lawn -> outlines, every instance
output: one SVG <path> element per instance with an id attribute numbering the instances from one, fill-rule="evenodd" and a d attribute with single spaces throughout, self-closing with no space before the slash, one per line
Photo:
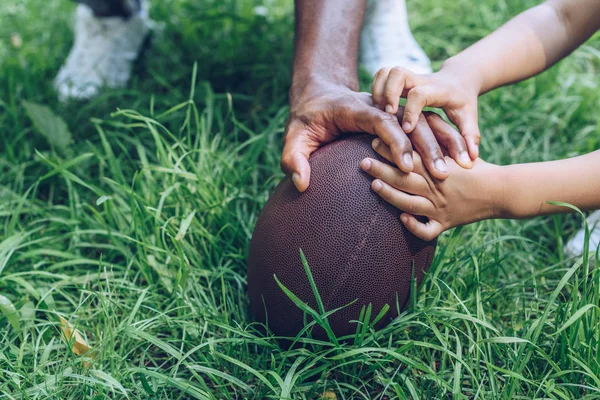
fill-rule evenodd
<path id="1" fill-rule="evenodd" d="M 72 42 L 70 27 L 73 4 L 65 0 L 24 0 L 0 4 L 0 343 L 0 399 L 158 398 L 162 399 L 259 399 L 268 398 L 343 399 L 466 398 L 471 399 L 600 398 L 600 274 L 586 258 L 565 259 L 561 246 L 582 223 L 578 214 L 519 221 L 489 221 L 454 230 L 441 236 L 434 263 L 410 308 L 390 325 L 355 342 L 329 343 L 302 337 L 295 348 L 280 347 L 276 337 L 265 335 L 249 316 L 246 289 L 246 255 L 255 220 L 271 191 L 283 175 L 278 166 L 286 115 L 293 33 L 292 1 L 278 0 L 168 0 L 152 2 L 151 15 L 157 22 L 153 39 L 135 69 L 135 78 L 126 90 L 108 90 L 91 102 L 58 103 L 51 82 Z M 535 79 L 487 94 L 480 101 L 483 159 L 500 164 L 546 160 L 571 156 L 600 148 L 600 90 L 600 35 L 595 36 L 571 57 Z M 411 23 L 416 36 L 436 65 L 536 1 L 496 0 L 417 0 L 410 2 Z M 61 318 L 82 334 L 79 339 L 61 327 Z M 256 12 L 256 5 L 265 5 L 269 13 Z"/>

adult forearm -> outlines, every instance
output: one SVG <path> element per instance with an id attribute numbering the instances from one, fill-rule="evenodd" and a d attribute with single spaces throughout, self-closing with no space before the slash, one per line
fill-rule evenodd
<path id="1" fill-rule="evenodd" d="M 295 44 L 292 86 L 290 93 L 290 100 L 292 104 L 300 96 L 307 85 L 312 82 L 319 81 L 342 85 L 354 90 L 358 89 L 357 65 L 358 49 L 366 0 L 295 0 Z"/>
<path id="2" fill-rule="evenodd" d="M 568 208 L 548 204 L 549 201 L 555 201 L 569 203 L 585 211 L 589 210 L 600 209 L 600 150 L 586 155 L 557 161 L 527 164 L 520 164 L 501 167 L 504 186 L 501 205 L 497 208 L 498 212 L 497 218 L 525 218 L 549 214 L 569 212 Z"/>
<path id="3" fill-rule="evenodd" d="M 467 77 L 481 94 L 498 87 L 528 78 L 541 72 L 569 54 L 598 29 L 600 4 L 597 0 L 582 0 L 575 5 L 572 1 L 560 0 L 550 0 L 545 3 L 525 11 L 488 36 L 445 62 L 443 69 L 450 69 L 457 75 Z"/>

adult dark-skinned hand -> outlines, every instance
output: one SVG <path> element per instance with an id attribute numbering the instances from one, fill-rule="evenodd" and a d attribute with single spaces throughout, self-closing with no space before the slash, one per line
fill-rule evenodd
<path id="1" fill-rule="evenodd" d="M 435 178 L 443 180 L 448 177 L 448 170 L 444 160 L 444 153 L 448 154 L 465 168 L 471 168 L 471 162 L 466 163 L 459 159 L 459 155 L 466 150 L 466 143 L 458 131 L 448 124 L 436 113 L 423 113 L 415 129 L 409 136 L 404 133 L 399 124 L 402 119 L 403 107 L 400 107 L 396 116 L 386 113 L 373 106 L 370 93 L 353 92 L 350 88 L 333 84 L 320 83 L 314 92 L 305 94 L 306 100 L 302 99 L 292 106 L 287 126 L 281 162 L 283 170 L 290 173 L 297 189 L 302 192 L 308 187 L 310 179 L 310 167 L 308 161 L 310 154 L 323 145 L 332 142 L 341 134 L 347 132 L 367 132 L 378 136 L 391 148 L 395 163 L 405 172 L 411 172 L 413 167 L 412 156 L 413 146 L 421 155 L 428 170 Z"/>
<path id="2" fill-rule="evenodd" d="M 414 131 L 408 137 L 401 128 L 397 116 L 391 115 L 373 106 L 370 94 L 358 92 L 358 81 L 357 66 L 359 37 L 362 24 L 366 0 L 295 0 L 295 48 L 292 83 L 290 91 L 290 115 L 286 129 L 281 164 L 285 172 L 291 174 L 296 188 L 302 192 L 308 187 L 310 179 L 310 167 L 308 161 L 310 154 L 323 145 L 329 143 L 345 132 L 367 132 L 378 136 L 390 147 L 395 162 L 402 171 L 409 172 L 413 169 L 412 154 L 413 146 L 421 155 L 428 170 L 435 178 L 444 179 L 449 175 L 444 159 L 442 149 L 446 150 L 460 165 L 469 168 L 458 160 L 458 155 L 467 148 L 464 140 L 457 131 L 435 114 L 422 115 Z M 401 119 L 402 107 L 399 113 Z"/>

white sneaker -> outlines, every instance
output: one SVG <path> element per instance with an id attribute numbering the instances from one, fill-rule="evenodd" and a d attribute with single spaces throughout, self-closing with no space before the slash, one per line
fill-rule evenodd
<path id="1" fill-rule="evenodd" d="M 600 210 L 599 210 L 592 213 L 586 218 L 590 232 L 589 241 L 589 252 L 596 252 L 600 243 Z M 564 252 L 567 257 L 580 257 L 583 253 L 585 241 L 585 227 L 582 227 L 569 241 L 564 248 Z"/>
<path id="2" fill-rule="evenodd" d="M 361 37 L 360 60 L 363 67 L 373 76 L 382 67 L 402 66 L 416 73 L 432 73 L 430 60 L 414 38 L 409 27 L 405 0 L 368 0 Z"/>
<path id="3" fill-rule="evenodd" d="M 149 31 L 149 20 L 146 7 L 142 4 L 141 10 L 127 19 L 120 17 L 96 17 L 88 6 L 79 4 L 76 11 L 75 38 L 74 44 L 65 63 L 60 70 L 54 82 L 60 100 L 75 99 L 88 99 L 97 95 L 101 87 L 105 86 L 113 88 L 124 87 L 130 78 L 133 64 L 140 52 L 145 39 Z"/>

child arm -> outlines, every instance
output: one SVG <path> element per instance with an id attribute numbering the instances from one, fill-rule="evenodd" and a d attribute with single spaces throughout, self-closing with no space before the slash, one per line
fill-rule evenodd
<path id="1" fill-rule="evenodd" d="M 478 146 L 480 139 L 477 110 L 477 97 L 481 94 L 503 85 L 525 79 L 546 69 L 570 53 L 600 28 L 600 0 L 549 0 L 526 11 L 511 20 L 499 29 L 445 62 L 437 73 L 426 75 L 418 75 L 401 67 L 383 68 L 375 75 L 372 87 L 374 105 L 387 112 L 396 113 L 400 96 L 407 98 L 401 127 L 407 132 L 413 132 L 424 106 L 441 107 L 465 138 L 471 158 L 476 159 L 479 153 Z"/>
<path id="2" fill-rule="evenodd" d="M 527 218 L 542 215 L 570 212 L 570 210 L 563 207 L 548 204 L 548 201 L 557 201 L 571 204 L 585 211 L 600 209 L 600 150 L 580 156 L 555 161 L 524 164 L 518 164 L 501 167 L 504 184 L 504 196 L 502 212 L 499 216 L 506 218 Z"/>
<path id="3" fill-rule="evenodd" d="M 364 159 L 360 167 L 375 178 L 371 186 L 385 201 L 402 210 L 401 222 L 415 235 L 425 240 L 431 240 L 447 229 L 486 219 L 498 218 L 517 219 L 572 211 L 568 208 L 547 204 L 551 201 L 565 202 L 576 206 L 583 210 L 600 209 L 600 150 L 581 156 L 557 161 L 500 166 L 487 163 L 480 159 L 476 160 L 472 169 L 462 169 L 451 158 L 446 159 L 451 174 L 444 182 L 433 179 L 422 166 L 416 152 L 414 172 L 404 173 L 392 166 L 373 159 Z M 374 144 L 375 150 L 386 159 L 390 159 L 389 149 L 376 138 Z M 419 222 L 414 216 L 425 216 L 430 220 L 426 223 Z"/>
<path id="4" fill-rule="evenodd" d="M 525 11 L 511 20 L 491 34 L 445 62 L 443 68 L 448 68 L 467 76 L 471 76 L 478 88 L 478 93 L 481 94 L 500 86 L 526 79 L 543 71 L 571 53 L 600 28 L 600 0 L 549 0 L 544 3 Z"/>

